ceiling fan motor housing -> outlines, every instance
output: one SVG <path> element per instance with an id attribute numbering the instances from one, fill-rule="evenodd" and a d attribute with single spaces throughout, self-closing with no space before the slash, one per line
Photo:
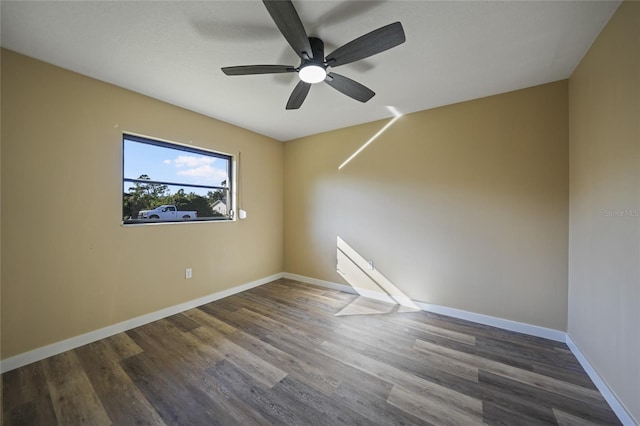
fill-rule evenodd
<path id="1" fill-rule="evenodd" d="M 323 81 L 327 75 L 326 70 L 327 66 L 324 61 L 324 44 L 321 39 L 313 37 L 309 37 L 309 42 L 312 50 L 311 55 L 303 54 L 301 63 L 298 69 L 299 76 L 301 80 L 310 83 L 317 83 Z"/>

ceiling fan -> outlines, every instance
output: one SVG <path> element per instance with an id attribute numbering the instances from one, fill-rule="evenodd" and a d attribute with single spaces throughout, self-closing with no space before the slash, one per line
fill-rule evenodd
<path id="1" fill-rule="evenodd" d="M 375 95 L 373 91 L 361 84 L 342 75 L 326 71 L 330 67 L 335 67 L 357 61 L 377 54 L 401 44 L 405 41 L 405 35 L 400 21 L 379 28 L 351 41 L 324 57 L 324 41 L 315 37 L 308 37 L 294 6 L 290 0 L 262 0 L 276 25 L 289 44 L 301 59 L 301 64 L 297 67 L 290 65 L 254 65 L 223 67 L 222 71 L 227 75 L 246 75 L 297 72 L 300 80 L 292 92 L 286 105 L 286 109 L 298 109 L 304 101 L 312 84 L 323 81 L 340 92 L 360 102 L 366 102 Z"/>

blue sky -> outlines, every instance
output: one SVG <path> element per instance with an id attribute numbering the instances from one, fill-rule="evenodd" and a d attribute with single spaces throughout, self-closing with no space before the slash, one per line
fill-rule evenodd
<path id="1" fill-rule="evenodd" d="M 183 151 L 126 140 L 124 144 L 124 178 L 137 178 L 143 174 L 148 175 L 151 180 L 219 186 L 224 181 L 228 179 L 227 172 L 227 162 L 219 158 Z M 185 188 L 187 193 L 192 190 Z M 173 193 L 175 188 L 171 188 Z"/>

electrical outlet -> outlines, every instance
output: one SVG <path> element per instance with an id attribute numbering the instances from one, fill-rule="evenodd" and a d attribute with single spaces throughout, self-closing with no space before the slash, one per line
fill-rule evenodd
<path id="1" fill-rule="evenodd" d="M 368 268 L 369 270 L 373 270 L 374 269 L 374 265 L 373 260 L 369 260 L 368 263 Z"/>
<path id="2" fill-rule="evenodd" d="M 192 278 L 192 268 L 186 268 L 185 273 L 185 278 L 188 279 Z"/>

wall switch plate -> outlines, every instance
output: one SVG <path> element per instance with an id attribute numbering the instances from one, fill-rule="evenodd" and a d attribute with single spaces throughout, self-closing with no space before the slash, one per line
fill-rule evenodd
<path id="1" fill-rule="evenodd" d="M 192 268 L 186 268 L 185 273 L 185 278 L 188 279 L 192 278 Z"/>
<path id="2" fill-rule="evenodd" d="M 247 212 L 243 210 L 240 210 L 239 213 L 239 218 L 242 219 L 246 219 L 247 215 Z"/>

